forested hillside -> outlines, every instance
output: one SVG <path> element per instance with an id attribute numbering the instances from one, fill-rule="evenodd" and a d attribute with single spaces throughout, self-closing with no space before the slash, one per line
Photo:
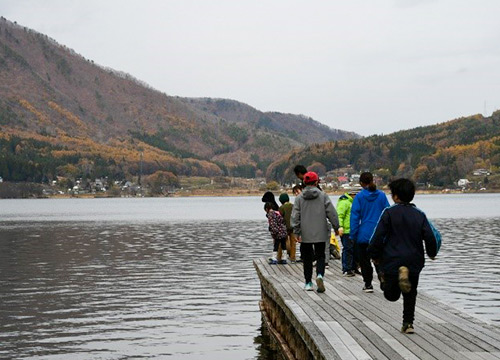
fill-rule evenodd
<path id="1" fill-rule="evenodd" d="M 417 182 L 438 186 L 449 186 L 456 183 L 458 179 L 472 175 L 473 170 L 481 168 L 498 172 L 500 165 L 500 111 L 496 111 L 490 118 L 477 115 L 458 119 L 436 125 L 415 128 L 383 136 L 372 136 L 355 140 L 329 142 L 319 145 L 312 145 L 299 151 L 292 152 L 269 166 L 267 173 L 268 178 L 283 181 L 293 179 L 293 166 L 300 163 L 327 171 L 351 165 L 357 171 L 371 171 L 376 173 L 386 181 L 393 177 L 411 177 Z"/>
<path id="2" fill-rule="evenodd" d="M 160 171 L 167 172 L 173 176 L 211 176 L 226 175 L 250 177 L 264 174 L 269 164 L 292 149 L 316 142 L 360 137 L 354 133 L 331 129 L 305 116 L 262 112 L 236 101 L 224 99 L 194 99 L 169 96 L 152 88 L 127 74 L 100 66 L 42 34 L 0 18 L 0 175 L 6 181 L 47 181 L 58 177 L 100 177 L 125 178 L 138 175 L 141 167 L 145 176 Z"/>

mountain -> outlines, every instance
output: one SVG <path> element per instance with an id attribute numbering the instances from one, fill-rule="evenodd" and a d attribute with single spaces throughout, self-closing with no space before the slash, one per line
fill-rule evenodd
<path id="1" fill-rule="evenodd" d="M 298 151 L 293 151 L 270 165 L 266 176 L 283 182 L 294 179 L 293 166 L 300 163 L 324 172 L 349 167 L 358 172 L 365 171 L 375 172 L 386 181 L 394 177 L 411 177 L 417 182 L 437 186 L 449 186 L 456 183 L 458 179 L 471 177 L 475 169 L 487 169 L 498 174 L 500 167 L 500 111 L 495 111 L 490 118 L 477 115 L 461 118 L 435 125 L 406 130 L 383 136 L 371 136 L 360 139 L 341 141 L 333 141 L 318 145 L 312 145 Z M 484 182 L 484 177 L 476 179 Z"/>
<path id="2" fill-rule="evenodd" d="M 356 133 L 332 129 L 306 116 L 259 111 L 245 104 L 233 100 L 202 98 L 184 98 L 166 95 L 127 74 L 100 66 L 44 35 L 11 22 L 2 17 L 0 23 L 0 174 L 5 180 L 22 181 L 40 181 L 62 176 L 109 176 L 122 178 L 140 173 L 147 175 L 162 170 L 176 175 L 199 176 L 227 175 L 252 177 L 263 173 L 271 162 L 292 149 L 301 148 L 308 144 L 359 137 Z"/>

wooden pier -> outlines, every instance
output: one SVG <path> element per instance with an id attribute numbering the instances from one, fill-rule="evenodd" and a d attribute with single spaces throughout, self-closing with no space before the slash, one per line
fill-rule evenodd
<path id="1" fill-rule="evenodd" d="M 325 278 L 326 293 L 320 293 L 303 290 L 304 281 L 302 264 L 268 265 L 266 258 L 253 261 L 261 282 L 262 298 L 260 304 L 263 316 L 269 330 L 280 347 L 282 355 L 287 359 L 366 359 L 387 360 L 410 359 L 455 360 L 465 359 L 480 360 L 500 359 L 500 328 L 476 319 L 442 303 L 419 290 L 415 319 L 415 334 L 404 334 L 400 332 L 402 320 L 402 299 L 393 303 L 386 300 L 374 279 L 374 293 L 363 293 L 361 276 L 347 278 L 342 276 L 339 261 L 330 261 L 331 267 L 326 271 Z"/>

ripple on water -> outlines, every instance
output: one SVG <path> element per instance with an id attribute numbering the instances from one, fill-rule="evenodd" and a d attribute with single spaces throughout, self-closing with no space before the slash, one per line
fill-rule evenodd
<path id="1" fill-rule="evenodd" d="M 152 358 L 198 358 L 202 356 L 225 358 L 253 358 L 255 354 L 254 338 L 260 325 L 259 305 L 260 287 L 250 260 L 268 253 L 271 242 L 264 223 L 259 221 L 240 222 L 238 228 L 225 222 L 139 225 L 87 224 L 80 226 L 69 226 L 63 223 L 41 224 L 37 227 L 8 226 L 0 244 L 0 272 L 9 276 L 0 280 L 0 323 L 5 331 L 0 332 L 0 342 L 4 345 L 0 357 L 23 358 L 50 356 L 51 359 L 62 358 L 104 358 L 109 359 L 130 356 Z"/>
<path id="2" fill-rule="evenodd" d="M 0 322 L 2 328 L 0 357 L 11 358 L 89 359 L 118 359 L 123 357 L 189 359 L 209 358 L 226 359 L 248 359 L 257 357 L 253 338 L 260 335 L 260 316 L 258 306 L 260 287 L 251 259 L 268 255 L 271 250 L 271 242 L 265 221 L 222 222 L 133 224 L 89 223 L 79 225 L 64 223 L 41 223 L 28 226 L 10 224 L 3 229 L 0 244 Z M 434 222 L 443 233 L 443 246 L 437 261 L 427 261 L 421 282 L 421 290 L 483 319 L 500 323 L 498 305 L 500 301 L 500 225 L 499 219 L 439 219 Z"/>

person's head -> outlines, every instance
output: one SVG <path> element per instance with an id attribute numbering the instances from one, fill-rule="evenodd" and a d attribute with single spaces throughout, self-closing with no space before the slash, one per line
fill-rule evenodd
<path id="1" fill-rule="evenodd" d="M 302 191 L 302 186 L 299 184 L 297 184 L 293 186 L 292 191 L 294 195 L 294 196 L 298 196 Z"/>
<path id="2" fill-rule="evenodd" d="M 273 204 L 269 202 L 266 202 L 264 205 L 264 209 L 266 212 L 267 213 L 273 209 Z"/>
<path id="3" fill-rule="evenodd" d="M 390 182 L 389 186 L 391 193 L 392 198 L 395 203 L 409 203 L 413 200 L 415 193 L 415 184 L 410 180 L 405 178 L 401 178 Z"/>
<path id="4" fill-rule="evenodd" d="M 275 202 L 275 198 L 274 194 L 270 191 L 266 191 L 268 192 L 265 192 L 262 198 L 262 202 L 271 202 L 271 203 Z"/>
<path id="5" fill-rule="evenodd" d="M 284 204 L 290 200 L 288 194 L 286 193 L 282 193 L 281 195 L 280 193 L 279 200 L 281 204 Z"/>
<path id="6" fill-rule="evenodd" d="M 315 186 L 318 184 L 319 180 L 319 179 L 318 175 L 314 172 L 308 172 L 304 174 L 303 180 L 306 186 Z"/>
<path id="7" fill-rule="evenodd" d="M 305 166 L 303 165 L 296 165 L 294 168 L 294 172 L 298 179 L 303 180 L 304 176 L 307 172 L 307 170 Z"/>
<path id="8" fill-rule="evenodd" d="M 376 186 L 374 182 L 373 181 L 373 175 L 369 172 L 363 172 L 360 176 L 360 184 L 362 187 L 366 189 L 366 188 L 370 191 L 374 191 L 376 190 Z"/>

